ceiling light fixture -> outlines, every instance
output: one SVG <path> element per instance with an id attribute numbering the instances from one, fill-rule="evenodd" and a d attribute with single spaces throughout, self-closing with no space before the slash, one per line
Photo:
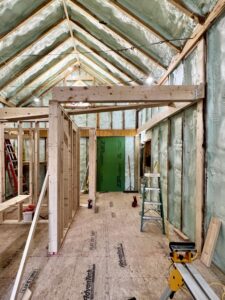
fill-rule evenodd
<path id="1" fill-rule="evenodd" d="M 153 84 L 154 82 L 154 77 L 153 79 L 152 75 L 148 75 L 150 76 L 145 80 L 145 84 L 149 86 Z"/>

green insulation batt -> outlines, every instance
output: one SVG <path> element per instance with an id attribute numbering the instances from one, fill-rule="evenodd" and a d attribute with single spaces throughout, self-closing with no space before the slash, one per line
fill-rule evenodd
<path id="1" fill-rule="evenodd" d="M 208 93 L 207 106 L 206 130 L 207 142 L 206 161 L 207 159 L 207 190 L 206 205 L 205 209 L 206 213 L 205 224 L 205 232 L 207 230 L 211 217 L 217 217 L 222 221 L 222 225 L 220 231 L 213 260 L 214 263 L 225 272 L 225 104 L 225 54 L 225 15 L 223 15 L 213 26 L 208 33 L 208 62 L 207 75 L 208 79 L 207 92 Z"/>
<path id="2" fill-rule="evenodd" d="M 182 230 L 193 242 L 195 239 L 195 201 L 196 197 L 195 190 L 196 192 L 195 186 L 196 178 L 195 173 L 196 175 L 196 105 L 184 111 L 183 118 L 183 133 L 184 137 L 183 142 L 183 165 L 182 176 L 183 180 L 182 189 Z"/>
<path id="3" fill-rule="evenodd" d="M 161 177 L 161 188 L 163 204 L 164 215 L 166 219 L 167 217 L 167 183 L 168 185 L 167 178 L 168 158 L 168 122 L 165 122 L 160 125 L 159 130 L 159 169 Z"/>
<path id="4" fill-rule="evenodd" d="M 169 159 L 168 182 L 168 195 L 169 217 L 169 221 L 179 229 L 181 229 L 181 208 L 182 202 L 181 198 L 182 194 L 182 139 L 182 113 L 172 118 L 170 123 L 171 129 L 169 145 Z"/>

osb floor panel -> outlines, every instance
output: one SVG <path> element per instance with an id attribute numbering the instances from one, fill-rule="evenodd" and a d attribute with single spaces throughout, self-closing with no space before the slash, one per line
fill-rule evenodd
<path id="1" fill-rule="evenodd" d="M 64 243 L 58 255 L 53 257 L 47 257 L 47 224 L 39 224 L 33 247 L 29 258 L 21 287 L 23 287 L 29 277 L 31 282 L 32 299 L 63 300 L 93 299 L 85 297 L 90 289 L 94 290 L 94 300 L 127 300 L 134 297 L 138 300 L 145 300 L 158 299 L 166 285 L 166 281 L 170 264 L 168 257 L 168 239 L 161 234 L 160 226 L 153 224 L 146 224 L 144 233 L 140 233 L 140 206 L 136 208 L 131 208 L 132 194 L 112 193 L 102 193 L 98 198 L 99 212 L 96 214 L 84 207 L 80 208 L 69 230 Z M 0 299 L 9 299 L 10 293 L 28 230 L 28 226 L 1 225 L 0 230 Z M 218 280 L 213 271 L 209 270 L 197 260 L 196 265 L 208 282 L 214 282 Z M 175 295 L 174 299 L 192 299 L 188 294 L 181 291 Z M 122 245 L 124 252 L 123 262 L 126 265 L 121 266 L 118 254 L 118 248 Z M 95 277 L 88 278 L 88 270 L 92 270 L 95 266 Z M 31 273 L 38 270 L 38 276 L 32 279 Z M 23 295 L 20 291 L 19 300 Z"/>

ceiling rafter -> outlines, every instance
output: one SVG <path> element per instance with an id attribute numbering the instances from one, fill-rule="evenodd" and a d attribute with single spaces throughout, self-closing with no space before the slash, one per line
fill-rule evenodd
<path id="1" fill-rule="evenodd" d="M 24 76 L 25 73 L 29 73 L 32 69 L 39 65 L 40 63 L 46 59 L 47 55 L 51 55 L 52 54 L 59 49 L 62 48 L 63 45 L 66 45 L 71 39 L 71 46 L 72 44 L 72 40 L 70 37 L 64 41 L 58 46 L 53 50 L 46 55 L 40 58 L 36 63 L 32 64 L 32 66 L 11 81 L 10 82 L 10 83 L 0 90 L 1 91 L 2 91 L 10 85 L 14 85 L 12 84 L 17 81 L 20 77 Z M 27 85 L 23 86 L 21 85 L 17 91 L 15 92 L 17 93 L 25 87 Z M 72 54 L 70 53 L 66 53 L 65 56 L 69 54 Z M 56 58 L 57 58 L 57 55 L 53 56 Z M 32 79 L 34 80 L 37 78 Z M 57 63 L 56 61 L 55 65 Z"/>
<path id="2" fill-rule="evenodd" d="M 1 96 L 0 97 L 0 103 L 4 104 L 5 105 L 10 107 L 14 107 L 15 105 L 9 102 L 4 98 Z"/>
<path id="3" fill-rule="evenodd" d="M 16 59 L 20 56 L 23 55 L 24 52 L 28 50 L 38 42 L 41 40 L 53 31 L 59 26 L 62 24 L 66 23 L 66 20 L 60 20 L 58 23 L 53 26 L 47 31 L 43 34 L 37 39 L 32 43 L 26 47 L 21 50 L 21 51 L 14 55 L 8 60 L 7 61 L 5 64 L 6 66 L 10 63 Z M 0 69 L 2 68 L 4 63 L 0 63 Z"/>
<path id="4" fill-rule="evenodd" d="M 183 13 L 187 15 L 189 17 L 193 19 L 198 23 L 199 23 L 203 24 L 205 20 L 205 17 L 197 14 L 190 10 L 179 0 L 168 0 L 168 2 L 169 2 L 173 5 Z"/>
<path id="5" fill-rule="evenodd" d="M 106 28 L 122 39 L 127 43 L 130 44 L 130 48 L 132 49 L 134 48 L 140 52 L 143 57 L 143 55 L 146 57 L 150 60 L 156 65 L 164 70 L 166 70 L 166 66 L 164 66 L 161 62 L 157 60 L 153 57 L 146 51 L 141 48 L 140 45 L 134 45 L 134 42 L 129 39 L 129 37 L 128 37 L 123 34 L 119 32 L 115 28 L 111 28 L 111 26 L 103 24 L 101 24 L 104 29 L 104 27 Z M 89 20 L 94 20 L 94 21 L 99 23 L 100 20 L 91 12 L 84 6 L 79 3 L 79 4 L 74 0 L 68 0 L 69 3 L 76 8 L 78 8 L 84 12 L 85 14 L 89 16 Z"/>
<path id="6" fill-rule="evenodd" d="M 122 61 L 124 65 L 128 64 L 129 66 L 130 67 L 134 69 L 133 72 L 133 73 L 137 73 L 137 71 L 140 75 L 140 77 L 144 77 L 149 75 L 147 73 L 142 71 L 140 67 L 136 65 L 133 61 L 129 60 L 126 58 L 117 53 L 116 51 L 105 44 L 104 41 L 101 41 L 97 39 L 90 33 L 85 29 L 80 26 L 72 20 L 71 21 L 73 24 L 73 29 L 80 32 L 89 40 L 91 44 L 95 44 L 98 47 L 102 49 L 102 51 L 109 52 L 113 54 L 118 61 Z M 84 44 L 86 43 L 82 40 L 82 41 Z M 92 49 L 93 53 L 95 50 Z M 79 41 L 80 39 L 76 37 Z"/>
<path id="7" fill-rule="evenodd" d="M 70 35 L 72 39 L 74 50 L 75 55 L 76 53 L 77 60 L 80 64 L 79 53 L 77 50 L 77 49 L 74 37 L 73 30 L 72 30 L 69 16 L 67 7 L 66 0 L 61 0 L 63 5 L 64 12 L 66 16 L 67 22 L 68 27 Z"/>
<path id="8" fill-rule="evenodd" d="M 151 26 L 135 15 L 129 10 L 116 0 L 109 0 L 109 3 L 115 7 L 117 9 L 128 17 L 135 21 L 138 24 L 150 32 L 158 38 L 163 41 L 165 40 L 165 37 L 162 35 Z M 179 47 L 168 41 L 166 41 L 165 44 L 169 47 L 178 52 L 180 52 L 181 51 Z"/>
<path id="9" fill-rule="evenodd" d="M 21 90 L 22 91 L 27 89 L 30 87 L 31 87 L 29 96 L 24 96 L 19 102 L 16 106 L 19 106 L 24 103 L 24 101 L 31 97 L 32 97 L 33 93 L 35 93 L 40 89 L 41 89 L 43 84 L 38 82 L 39 79 L 43 77 L 47 78 L 46 79 L 45 81 L 51 81 L 53 77 L 54 79 L 55 74 L 50 77 L 49 76 L 49 72 L 60 64 L 62 61 L 51 67 L 45 72 L 43 73 L 34 80 L 32 81 Z M 73 52 L 72 54 L 68 54 L 65 58 L 65 59 L 70 57 L 68 56 L 74 56 L 74 60 L 73 58 L 70 59 L 72 60 L 68 62 L 61 67 L 60 70 L 58 70 L 57 74 L 64 71 L 65 70 L 70 66 L 73 64 L 74 65 L 76 64 L 76 60 L 75 55 Z M 9 101 L 12 101 L 14 98 L 15 97 L 11 98 L 10 97 Z M 36 82 L 36 86 L 35 84 Z"/>
<path id="10" fill-rule="evenodd" d="M 113 73 L 113 77 L 114 76 L 119 79 L 117 80 L 122 80 L 125 84 L 129 81 L 133 82 L 133 80 L 128 76 L 122 72 L 115 66 L 111 63 L 106 60 L 101 56 L 95 53 L 92 53 L 91 55 L 101 62 L 108 68 L 110 68 L 116 72 L 120 73 L 120 76 L 123 77 L 124 77 L 124 79 L 120 78 L 118 78 L 118 76 Z M 87 52 L 90 51 L 91 51 L 91 49 L 81 42 L 77 40 L 77 45 L 83 47 Z M 111 72 L 113 72 L 109 70 L 109 74 Z M 91 60 L 95 63 L 92 59 Z M 84 56 L 86 56 L 85 53 Z"/>

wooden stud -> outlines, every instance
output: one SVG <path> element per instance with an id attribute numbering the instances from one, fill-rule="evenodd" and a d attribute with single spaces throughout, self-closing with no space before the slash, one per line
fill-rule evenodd
<path id="1" fill-rule="evenodd" d="M 196 132 L 196 239 L 196 247 L 198 252 L 200 253 L 202 249 L 203 243 L 203 234 L 204 230 L 203 226 L 204 214 L 203 210 L 204 204 L 204 155 L 205 155 L 203 146 L 204 142 L 204 122 L 203 118 L 204 104 L 203 100 L 200 100 L 197 104 Z M 200 76 L 199 77 L 199 83 L 205 83 L 205 42 L 203 38 L 199 43 L 197 48 L 198 50 L 198 68 Z"/>
<path id="2" fill-rule="evenodd" d="M 39 143 L 40 139 L 39 128 L 39 123 L 37 122 L 35 122 L 34 135 L 34 203 L 37 203 L 39 192 L 39 182 L 40 184 L 39 178 L 40 170 L 39 153 Z"/>
<path id="3" fill-rule="evenodd" d="M 94 129 L 90 129 L 89 132 L 89 147 L 88 145 L 89 151 L 89 199 L 93 201 L 93 206 L 95 209 L 96 201 L 96 130 Z"/>
<path id="4" fill-rule="evenodd" d="M 18 185 L 17 187 L 18 191 L 18 195 L 22 195 L 23 193 L 23 130 L 22 125 L 19 121 L 18 126 L 17 148 L 18 146 L 17 158 L 18 164 L 17 169 L 18 167 L 17 174 L 17 179 Z M 23 211 L 22 203 L 19 203 L 18 206 L 18 221 L 19 223 L 22 219 L 22 209 Z"/>
<path id="5" fill-rule="evenodd" d="M 2 123 L 0 123 L 0 175 L 1 173 L 0 180 L 0 203 L 5 201 L 5 143 L 4 128 L 4 124 Z"/>
<path id="6" fill-rule="evenodd" d="M 30 143 L 29 148 L 30 146 L 29 153 L 29 186 L 30 202 L 33 203 L 33 194 L 34 176 L 34 135 L 32 130 L 30 130 Z"/>

